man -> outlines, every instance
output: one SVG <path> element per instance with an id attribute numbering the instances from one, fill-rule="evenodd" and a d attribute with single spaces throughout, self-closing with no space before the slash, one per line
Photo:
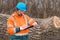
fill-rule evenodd
<path id="1" fill-rule="evenodd" d="M 10 35 L 10 40 L 29 40 L 28 33 L 28 29 L 32 27 L 37 27 L 38 25 L 34 20 L 25 14 L 24 13 L 26 10 L 26 4 L 24 2 L 21 2 L 17 3 L 16 7 L 17 11 L 13 12 L 13 14 L 8 18 L 7 23 L 7 28 L 8 32 Z"/>

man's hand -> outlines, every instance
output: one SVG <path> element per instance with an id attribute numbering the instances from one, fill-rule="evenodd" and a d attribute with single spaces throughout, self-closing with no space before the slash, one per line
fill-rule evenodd
<path id="1" fill-rule="evenodd" d="M 39 26 L 36 21 L 35 23 L 34 21 L 33 25 L 34 27 L 38 27 Z"/>
<path id="2" fill-rule="evenodd" d="M 20 27 L 20 30 L 23 30 L 28 28 L 30 26 L 26 25 L 24 25 Z"/>

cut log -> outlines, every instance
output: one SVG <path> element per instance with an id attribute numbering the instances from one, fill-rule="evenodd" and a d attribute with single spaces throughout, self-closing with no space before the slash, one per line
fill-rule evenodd
<path id="1" fill-rule="evenodd" d="M 56 16 L 54 16 L 53 19 L 53 23 L 56 28 L 60 28 L 60 18 Z"/>

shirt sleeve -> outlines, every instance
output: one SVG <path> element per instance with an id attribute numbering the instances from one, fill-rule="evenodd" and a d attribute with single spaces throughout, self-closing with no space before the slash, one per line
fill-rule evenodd
<path id="1" fill-rule="evenodd" d="M 14 30 L 15 30 L 14 26 L 14 22 L 12 17 L 9 17 L 7 21 L 7 30 L 9 34 L 14 34 Z"/>
<path id="2" fill-rule="evenodd" d="M 26 14 L 28 22 L 31 27 L 35 21 L 36 20 L 34 20 L 28 16 Z"/>

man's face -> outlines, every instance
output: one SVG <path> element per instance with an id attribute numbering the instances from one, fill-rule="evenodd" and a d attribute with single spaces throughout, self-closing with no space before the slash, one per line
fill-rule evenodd
<path id="1" fill-rule="evenodd" d="M 19 16 L 22 16 L 24 12 L 25 11 L 18 10 L 17 12 Z"/>

